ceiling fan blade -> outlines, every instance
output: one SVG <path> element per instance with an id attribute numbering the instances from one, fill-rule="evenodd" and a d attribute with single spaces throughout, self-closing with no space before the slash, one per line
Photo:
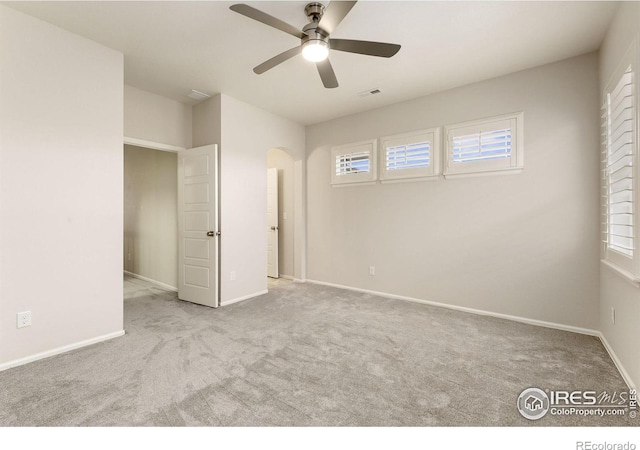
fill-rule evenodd
<path id="1" fill-rule="evenodd" d="M 331 34 L 358 1 L 346 1 L 332 0 L 326 8 L 319 23 L 319 27 L 326 31 L 327 33 Z"/>
<path id="2" fill-rule="evenodd" d="M 330 49 L 341 51 L 388 58 L 393 56 L 400 50 L 401 46 L 396 44 L 384 43 L 368 41 L 351 40 L 345 39 L 330 39 Z"/>
<path id="3" fill-rule="evenodd" d="M 229 7 L 233 11 L 252 19 L 285 32 L 301 39 L 305 35 L 299 30 L 291 25 L 252 7 L 245 4 L 235 4 Z"/>
<path id="4" fill-rule="evenodd" d="M 316 63 L 321 79 L 325 88 L 334 88 L 338 87 L 338 82 L 333 69 L 328 59 L 326 59 L 317 63 Z"/>
<path id="5" fill-rule="evenodd" d="M 301 52 L 301 46 L 297 46 L 295 47 L 275 56 L 272 58 L 255 67 L 253 70 L 256 74 L 261 74 L 267 71 L 281 63 L 295 56 Z"/>

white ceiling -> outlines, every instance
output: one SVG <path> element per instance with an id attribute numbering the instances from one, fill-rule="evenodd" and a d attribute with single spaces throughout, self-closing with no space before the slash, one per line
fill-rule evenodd
<path id="1" fill-rule="evenodd" d="M 235 2 L 202 1 L 84 2 L 8 2 L 4 4 L 120 51 L 125 54 L 125 82 L 130 85 L 188 103 L 187 93 L 194 89 L 211 94 L 224 93 L 303 124 L 310 124 L 440 91 L 597 50 L 618 4 L 611 2 L 493 2 L 359 1 L 331 37 L 389 42 L 403 45 L 400 53 L 389 59 L 371 57 L 334 51 L 329 55 L 340 85 L 337 89 L 324 89 L 313 64 L 296 57 L 261 75 L 255 75 L 251 68 L 298 43 L 296 38 L 230 11 L 228 7 Z M 307 22 L 303 11 L 306 1 L 255 1 L 248 4 L 300 28 Z M 361 98 L 357 92 L 379 87 L 383 93 Z"/>

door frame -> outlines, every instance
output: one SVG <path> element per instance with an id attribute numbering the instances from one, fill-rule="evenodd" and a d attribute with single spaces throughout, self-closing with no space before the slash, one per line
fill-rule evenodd
<path id="1" fill-rule="evenodd" d="M 185 147 L 176 146 L 148 141 L 140 139 L 127 137 L 125 135 L 124 140 L 124 145 L 129 145 L 156 150 L 169 152 L 173 153 L 177 153 L 181 150 L 186 150 Z"/>
<path id="2" fill-rule="evenodd" d="M 172 153 L 177 154 L 182 150 L 187 150 L 186 147 L 177 146 L 166 144 L 135 138 L 125 136 L 123 139 L 123 146 L 127 145 Z M 217 158 L 217 166 L 218 170 L 217 179 L 217 184 L 216 188 L 219 196 L 218 205 L 216 230 L 221 230 L 221 202 L 220 189 L 221 191 L 220 149 L 218 145 Z M 218 308 L 221 305 L 222 300 L 221 295 L 221 286 L 222 282 L 221 271 L 221 259 L 222 239 L 218 236 L 218 247 L 217 276 L 218 280 L 217 287 Z M 164 288 L 168 288 L 172 291 L 178 292 L 177 285 L 176 288 L 163 285 Z M 161 285 L 156 280 L 146 280 Z M 123 265 L 123 273 L 129 273 L 125 271 Z M 122 232 L 124 233 L 124 222 Z M 175 240 L 179 240 L 178 235 Z M 176 184 L 176 192 L 178 187 Z"/>
<path id="3" fill-rule="evenodd" d="M 177 154 L 179 150 L 184 150 L 184 147 L 169 145 L 125 136 L 123 139 L 123 153 L 124 151 L 124 146 L 127 145 L 147 149 Z M 124 266 L 124 260 L 123 263 L 123 274 L 152 283 L 166 290 L 174 292 L 178 292 L 177 283 L 175 287 L 156 280 L 151 279 L 138 274 L 127 271 Z M 124 236 L 124 222 L 123 220 L 122 231 Z M 177 184 L 176 186 L 176 196 L 177 194 Z M 123 171 L 124 169 L 124 160 L 123 162 Z"/>
<path id="4" fill-rule="evenodd" d="M 276 146 L 272 146 L 265 150 L 265 166 L 268 170 L 268 152 L 273 149 L 279 150 L 287 154 L 292 159 L 293 193 L 293 228 L 291 231 L 293 234 L 293 275 L 293 281 L 298 282 L 306 282 L 306 244 L 307 246 L 306 234 L 306 154 L 292 150 L 286 147 Z"/>

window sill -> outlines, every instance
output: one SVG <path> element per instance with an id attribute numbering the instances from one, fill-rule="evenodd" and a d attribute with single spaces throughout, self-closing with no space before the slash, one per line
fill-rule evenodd
<path id="1" fill-rule="evenodd" d="M 485 171 L 464 172 L 456 173 L 445 173 L 444 175 L 445 179 L 449 179 L 464 178 L 485 176 L 506 175 L 512 175 L 519 174 L 523 172 L 523 168 L 514 168 Z"/>
<path id="2" fill-rule="evenodd" d="M 440 177 L 437 175 L 428 175 L 430 176 L 408 177 L 388 178 L 379 180 L 381 184 L 389 184 L 398 183 L 411 182 L 434 181 L 438 181 Z"/>
<path id="3" fill-rule="evenodd" d="M 353 182 L 335 183 L 331 184 L 332 189 L 333 188 L 337 188 L 354 187 L 359 186 L 376 185 L 378 181 L 363 181 L 359 182 Z"/>
<path id="4" fill-rule="evenodd" d="M 627 271 L 620 268 L 610 262 L 606 260 L 601 259 L 600 261 L 602 265 L 606 267 L 633 286 L 640 289 L 640 278 L 632 274 Z"/>

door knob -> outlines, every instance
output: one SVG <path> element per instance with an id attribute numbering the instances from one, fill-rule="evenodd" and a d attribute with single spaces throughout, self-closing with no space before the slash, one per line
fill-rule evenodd
<path id="1" fill-rule="evenodd" d="M 274 226 L 271 226 L 270 229 L 276 231 L 274 230 L 278 230 L 278 227 Z"/>
<path id="2" fill-rule="evenodd" d="M 212 231 L 208 231 L 207 234 L 207 236 L 212 237 L 216 236 L 220 236 L 221 234 L 221 232 L 219 231 L 216 232 Z"/>

